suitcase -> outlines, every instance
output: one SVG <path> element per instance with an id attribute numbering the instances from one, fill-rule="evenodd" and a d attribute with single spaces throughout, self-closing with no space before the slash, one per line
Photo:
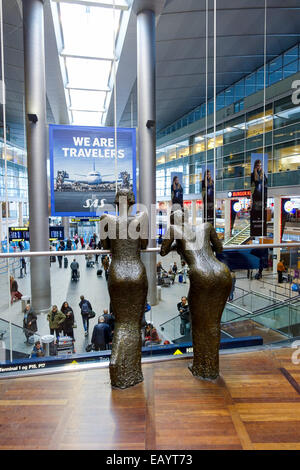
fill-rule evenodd
<path id="1" fill-rule="evenodd" d="M 68 258 L 66 257 L 64 257 L 64 268 L 67 268 L 68 266 Z"/>
<path id="2" fill-rule="evenodd" d="M 181 274 L 179 274 L 178 279 L 179 283 L 182 283 L 183 281 L 183 275 Z"/>
<path id="3" fill-rule="evenodd" d="M 102 276 L 103 270 L 102 269 L 98 269 L 97 272 L 97 276 Z"/>

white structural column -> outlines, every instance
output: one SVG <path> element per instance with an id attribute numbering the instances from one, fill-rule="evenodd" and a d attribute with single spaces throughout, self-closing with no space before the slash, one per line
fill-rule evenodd
<path id="1" fill-rule="evenodd" d="M 2 252 L 2 248 L 3 234 L 3 228 L 2 211 L 2 202 L 0 202 L 0 252 Z"/>
<path id="2" fill-rule="evenodd" d="M 274 199 L 274 203 L 273 224 L 273 243 L 280 243 L 281 231 L 281 197 L 279 196 L 275 196 Z M 274 248 L 273 251 L 273 255 L 277 255 L 277 259 L 273 259 L 273 273 L 277 273 L 277 264 L 280 259 L 280 248 Z"/>
<path id="3" fill-rule="evenodd" d="M 29 213 L 30 245 L 31 251 L 49 251 L 48 195 L 47 172 L 46 106 L 45 63 L 44 40 L 44 7 L 43 0 L 23 0 L 24 63 L 25 97 L 28 174 L 29 198 Z M 31 298 L 33 310 L 38 313 L 48 310 L 51 304 L 50 271 L 49 257 L 31 257 Z"/>
<path id="4" fill-rule="evenodd" d="M 192 200 L 192 224 L 195 228 L 197 224 L 197 202 L 196 200 Z"/>
<path id="5" fill-rule="evenodd" d="M 18 205 L 18 223 L 21 228 L 23 225 L 23 202 L 19 202 Z"/>
<path id="6" fill-rule="evenodd" d="M 151 10 L 143 10 L 137 12 L 137 79 L 138 101 L 138 141 L 139 163 L 139 202 L 147 208 L 149 220 L 149 247 L 156 247 L 156 223 L 155 217 L 156 197 L 156 130 L 155 121 L 156 117 L 155 100 L 155 13 Z M 143 255 L 143 260 L 147 270 L 148 280 L 148 300 L 151 306 L 157 304 L 156 267 L 156 253 Z M 155 229 L 151 232 L 150 227 Z"/>
<path id="7" fill-rule="evenodd" d="M 226 198 L 225 201 L 225 227 L 224 240 L 226 241 L 231 238 L 231 200 L 228 198 Z"/>
<path id="8" fill-rule="evenodd" d="M 68 238 L 70 234 L 70 226 L 69 217 L 62 217 L 62 224 L 64 228 L 64 234 L 65 238 Z"/>

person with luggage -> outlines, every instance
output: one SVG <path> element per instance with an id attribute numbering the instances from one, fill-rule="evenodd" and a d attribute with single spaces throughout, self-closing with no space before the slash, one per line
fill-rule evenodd
<path id="1" fill-rule="evenodd" d="M 74 314 L 73 310 L 69 305 L 67 301 L 66 301 L 62 304 L 61 311 L 65 316 L 65 320 L 63 324 L 63 332 L 64 336 L 68 336 L 75 340 L 74 337 L 74 332 L 73 328 L 74 324 Z"/>
<path id="2" fill-rule="evenodd" d="M 102 246 L 101 245 L 101 241 L 100 239 L 96 246 L 96 249 L 101 250 Z M 98 262 L 99 254 L 95 254 L 95 263 L 98 264 Z"/>
<path id="3" fill-rule="evenodd" d="M 105 321 L 104 317 L 100 316 L 98 319 L 98 323 L 94 327 L 91 341 L 93 345 L 94 350 L 97 351 L 102 350 L 106 350 L 111 340 L 111 330 L 109 326 Z"/>
<path id="4" fill-rule="evenodd" d="M 11 303 L 12 305 L 15 300 L 19 300 L 22 298 L 22 294 L 18 291 L 18 284 L 16 280 L 15 280 L 13 276 L 10 276 L 10 287 L 11 299 Z"/>
<path id="5" fill-rule="evenodd" d="M 81 310 L 83 325 L 85 332 L 85 336 L 87 336 L 89 331 L 89 316 L 92 311 L 92 307 L 90 302 L 86 299 L 85 299 L 83 295 L 80 296 L 80 301 L 79 306 Z"/>
<path id="6" fill-rule="evenodd" d="M 35 313 L 33 311 L 29 303 L 25 307 L 24 311 L 23 326 L 23 331 L 25 335 L 26 339 L 25 343 L 29 343 L 29 338 L 34 335 L 34 334 L 37 330 L 37 317 Z"/>
<path id="7" fill-rule="evenodd" d="M 185 261 L 182 261 L 181 266 L 182 264 L 182 270 L 181 268 L 180 274 L 182 277 L 183 278 L 179 278 L 179 282 L 181 282 L 186 283 L 187 281 L 187 277 L 188 269 L 187 265 Z"/>
<path id="8" fill-rule="evenodd" d="M 55 334 L 56 338 L 57 340 L 59 336 L 59 335 L 63 328 L 63 325 L 65 321 L 66 317 L 61 311 L 59 311 L 57 306 L 53 305 L 47 316 L 47 319 L 49 323 L 50 333 L 51 335 Z"/>
<path id="9" fill-rule="evenodd" d="M 180 328 L 180 333 L 183 337 L 184 336 L 190 332 L 190 313 L 188 304 L 187 299 L 184 295 L 181 299 L 181 302 L 177 303 L 177 307 L 181 321 Z"/>
<path id="10" fill-rule="evenodd" d="M 78 271 L 79 269 L 79 264 L 76 260 L 75 257 L 70 265 L 70 267 L 72 271 L 71 280 L 77 280 L 79 277 Z"/>

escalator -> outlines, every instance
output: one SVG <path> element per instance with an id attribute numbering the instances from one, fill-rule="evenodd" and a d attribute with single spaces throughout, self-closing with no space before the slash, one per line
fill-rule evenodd
<path id="1" fill-rule="evenodd" d="M 225 246 L 234 245 L 240 245 L 244 244 L 248 242 L 250 238 L 250 224 L 249 224 L 239 232 L 225 242 L 224 243 L 223 245 Z"/>

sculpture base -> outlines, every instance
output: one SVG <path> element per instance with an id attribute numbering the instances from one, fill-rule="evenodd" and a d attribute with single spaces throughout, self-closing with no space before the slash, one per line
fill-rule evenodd
<path id="1" fill-rule="evenodd" d="M 219 372 L 214 371 L 210 371 L 206 370 L 203 368 L 199 369 L 194 367 L 191 363 L 188 367 L 188 368 L 191 372 L 193 376 L 199 379 L 209 381 L 214 382 L 218 380 L 220 376 L 219 377 Z"/>
<path id="2" fill-rule="evenodd" d="M 124 373 L 124 370 L 120 371 L 118 367 L 112 365 L 111 364 L 109 368 L 110 374 L 111 384 L 112 388 L 122 389 L 126 389 L 127 388 L 132 387 L 140 383 L 144 380 L 142 372 L 136 372 L 133 374 L 128 374 Z"/>

